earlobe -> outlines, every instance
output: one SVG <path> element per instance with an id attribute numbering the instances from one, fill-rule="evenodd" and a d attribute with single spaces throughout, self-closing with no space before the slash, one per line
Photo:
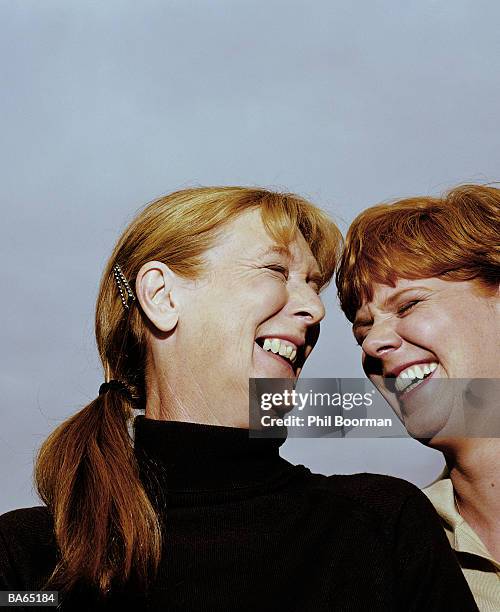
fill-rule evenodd
<path id="1" fill-rule="evenodd" d="M 150 261 L 142 266 L 137 276 L 136 283 L 136 294 L 139 301 L 144 312 L 154 326 L 159 330 L 165 332 L 172 331 L 177 324 L 178 318 L 177 306 L 173 296 L 173 292 L 175 285 L 176 276 L 168 266 L 161 262 L 155 261 Z"/>

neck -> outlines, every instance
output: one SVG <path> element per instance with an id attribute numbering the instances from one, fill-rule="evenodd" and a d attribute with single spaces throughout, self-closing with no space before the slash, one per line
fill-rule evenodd
<path id="1" fill-rule="evenodd" d="M 167 421 L 177 421 L 249 429 L 249 420 L 248 391 L 231 389 L 214 391 L 207 382 L 213 377 L 213 373 L 209 373 L 203 383 L 198 382 L 198 377 L 188 370 L 180 368 L 178 364 L 168 367 L 168 377 L 165 373 L 165 369 L 160 370 L 155 368 L 148 377 L 145 416 L 151 419 Z"/>
<path id="2" fill-rule="evenodd" d="M 498 466 L 500 455 L 500 440 L 476 438 L 464 440 L 462 444 L 458 445 L 451 452 L 445 452 L 446 459 L 460 513 L 481 538 L 491 553 L 496 559 L 500 559 L 500 472 Z"/>

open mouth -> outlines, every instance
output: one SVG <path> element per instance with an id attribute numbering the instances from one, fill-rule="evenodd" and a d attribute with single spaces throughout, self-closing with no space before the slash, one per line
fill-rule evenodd
<path id="1" fill-rule="evenodd" d="M 296 376 L 298 369 L 303 362 L 303 347 L 298 347 L 293 343 L 287 340 L 281 338 L 271 337 L 262 337 L 255 340 L 260 349 L 267 353 L 269 357 L 274 359 L 291 369 L 292 373 Z"/>
<path id="2" fill-rule="evenodd" d="M 418 364 L 414 364 L 401 371 L 396 377 L 388 378 L 386 380 L 386 387 L 391 391 L 395 393 L 401 398 L 407 397 L 411 392 L 432 377 L 434 372 L 438 366 L 438 362 L 423 362 Z"/>

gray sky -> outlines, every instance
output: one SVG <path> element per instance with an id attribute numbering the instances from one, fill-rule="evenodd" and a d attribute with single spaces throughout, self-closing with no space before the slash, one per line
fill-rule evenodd
<path id="1" fill-rule="evenodd" d="M 103 378 L 93 342 L 94 303 L 101 271 L 119 234 L 136 209 L 156 196 L 192 184 L 242 184 L 284 188 L 305 195 L 334 215 L 343 230 L 360 210 L 379 201 L 407 195 L 436 193 L 459 182 L 485 182 L 499 179 L 499 133 L 500 5 L 493 0 L 275 1 L 179 1 L 0 0 L 1 156 L 2 217 L 0 247 L 4 265 L 1 340 L 5 356 L 0 376 L 3 399 L 0 439 L 0 511 L 37 503 L 31 492 L 32 453 L 58 422 L 93 399 Z M 399 475 L 423 486 L 439 472 L 442 457 L 411 440 L 291 440 L 285 445 L 286 456 L 324 472 L 376 471 Z M 346 322 L 337 311 L 334 291 L 324 294 L 329 311 L 318 346 L 304 373 L 309 376 L 361 376 L 359 353 Z"/>

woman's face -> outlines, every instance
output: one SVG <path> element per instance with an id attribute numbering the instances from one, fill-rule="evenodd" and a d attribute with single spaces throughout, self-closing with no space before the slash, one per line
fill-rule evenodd
<path id="1" fill-rule="evenodd" d="M 278 247 L 265 229 L 258 209 L 242 214 L 222 229 L 216 245 L 204 254 L 208 272 L 201 279 L 180 284 L 172 293 L 179 312 L 178 325 L 169 339 L 170 353 L 164 367 L 164 375 L 168 384 L 182 404 L 196 404 L 196 411 L 234 410 L 234 418 L 218 418 L 224 424 L 242 426 L 248 417 L 248 378 L 296 378 L 317 337 L 320 321 L 324 315 L 324 308 L 318 292 L 321 277 L 317 262 L 300 232 L 286 252 Z"/>
<path id="2" fill-rule="evenodd" d="M 454 282 L 435 278 L 412 280 L 400 279 L 394 287 L 378 284 L 374 285 L 373 299 L 358 310 L 353 326 L 353 332 L 363 351 L 362 360 L 364 371 L 381 392 L 403 421 L 408 431 L 416 437 L 430 437 L 443 429 L 450 417 L 449 408 L 445 408 L 444 395 L 437 401 L 436 379 L 500 378 L 500 299 L 498 293 L 485 294 L 475 281 Z M 455 382 L 439 388 L 447 392 L 459 383 Z"/>

